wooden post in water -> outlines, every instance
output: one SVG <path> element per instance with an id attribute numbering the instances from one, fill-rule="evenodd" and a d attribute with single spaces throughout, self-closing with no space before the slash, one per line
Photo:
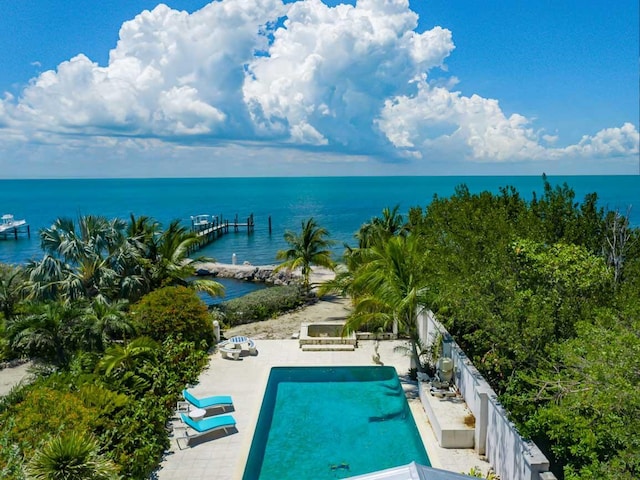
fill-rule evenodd
<path id="1" fill-rule="evenodd" d="M 273 234 L 272 233 L 272 220 L 270 215 L 269 214 L 268 221 L 268 227 L 269 235 Z"/>

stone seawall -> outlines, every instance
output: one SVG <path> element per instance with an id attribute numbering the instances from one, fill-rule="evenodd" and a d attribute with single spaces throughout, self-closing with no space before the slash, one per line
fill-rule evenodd
<path id="1" fill-rule="evenodd" d="M 195 266 L 197 276 L 210 276 L 224 278 L 232 278 L 245 281 L 262 282 L 277 285 L 288 285 L 299 279 L 299 276 L 284 269 L 275 273 L 276 265 L 263 265 L 259 266 L 249 265 L 238 265 L 218 263 L 200 263 Z"/>

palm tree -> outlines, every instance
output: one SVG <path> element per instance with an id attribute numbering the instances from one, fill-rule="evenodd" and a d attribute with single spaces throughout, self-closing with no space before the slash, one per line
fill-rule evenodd
<path id="1" fill-rule="evenodd" d="M 159 287 L 170 285 L 182 285 L 189 286 L 216 296 L 225 294 L 221 284 L 210 280 L 186 280 L 196 272 L 187 256 L 189 249 L 197 240 L 196 236 L 181 225 L 179 220 L 174 220 L 165 231 L 161 231 L 158 223 L 148 217 L 132 217 L 129 223 L 118 219 L 108 220 L 104 216 L 80 216 L 76 225 L 71 219 L 58 218 L 51 227 L 41 231 L 41 245 L 45 253 L 43 260 L 30 262 L 25 269 L 29 277 L 28 288 L 31 298 L 46 300 L 62 299 L 69 302 L 84 298 L 106 304 L 120 298 L 135 301 L 145 294 Z M 203 261 L 212 259 L 199 258 L 195 260 Z"/>
<path id="2" fill-rule="evenodd" d="M 418 369 L 422 371 L 418 348 L 420 344 L 417 321 L 419 309 L 426 303 L 429 283 L 422 267 L 424 253 L 420 250 L 419 239 L 414 236 L 394 236 L 382 243 L 374 245 L 363 252 L 363 262 L 354 273 L 350 290 L 354 303 L 354 309 L 345 326 L 348 331 L 355 331 L 362 325 L 373 321 L 381 323 L 385 329 L 395 324 L 409 339 L 412 357 Z"/>
<path id="3" fill-rule="evenodd" d="M 153 383 L 153 378 L 144 373 L 144 363 L 153 361 L 160 347 L 157 342 L 147 337 L 139 337 L 125 345 L 114 345 L 108 348 L 96 367 L 96 372 L 104 374 L 106 382 L 115 386 L 118 390 L 134 395 L 141 395 L 148 391 Z"/>
<path id="4" fill-rule="evenodd" d="M 144 360 L 152 359 L 155 355 L 159 348 L 158 343 L 147 337 L 139 337 L 124 345 L 114 345 L 107 350 L 98 365 L 98 370 L 108 376 L 120 370 L 132 370 Z"/>
<path id="5" fill-rule="evenodd" d="M 117 466 L 111 461 L 99 455 L 99 447 L 97 442 L 94 438 L 83 433 L 72 430 L 72 431 L 50 439 L 34 456 L 27 465 L 27 478 L 35 480 L 115 480 L 120 478 Z"/>
<path id="6" fill-rule="evenodd" d="M 7 265 L 0 264 L 0 310 L 6 319 L 12 318 L 14 314 L 16 306 L 23 299 L 24 281 L 23 270 L 19 267 L 14 267 Z"/>
<path id="7" fill-rule="evenodd" d="M 76 331 L 79 342 L 85 350 L 97 352 L 102 352 L 109 344 L 115 340 L 123 340 L 134 335 L 135 331 L 133 324 L 125 311 L 129 303 L 125 300 L 116 300 L 109 304 L 105 304 L 95 300 L 83 308 L 81 320 L 77 326 Z"/>
<path id="8" fill-rule="evenodd" d="M 59 297 L 68 302 L 84 298 L 95 299 L 105 304 L 127 292 L 134 290 L 141 280 L 136 270 L 138 263 L 138 253 L 127 240 L 125 232 L 127 222 L 117 219 L 109 220 L 104 217 L 88 215 L 79 217 L 77 224 L 69 218 L 59 218 L 49 227 L 40 232 L 41 246 L 45 253 L 43 260 L 30 262 L 26 269 L 29 276 L 29 282 L 31 297 L 39 299 L 53 299 Z"/>
<path id="9" fill-rule="evenodd" d="M 319 290 L 320 295 L 332 292 L 354 297 L 360 294 L 352 289 L 354 274 L 365 261 L 366 253 L 371 246 L 382 244 L 392 236 L 406 236 L 409 232 L 409 225 L 405 223 L 402 216 L 398 212 L 399 207 L 397 204 L 393 209 L 383 208 L 382 217 L 374 217 L 367 223 L 363 224 L 355 235 L 359 245 L 353 248 L 346 244 L 343 256 L 344 268 L 338 269 L 334 278 L 324 283 Z"/>
<path id="10" fill-rule="evenodd" d="M 363 224 L 355 235 L 360 248 L 366 248 L 396 235 L 405 236 L 408 232 L 408 227 L 404 220 L 402 215 L 398 213 L 399 205 L 397 205 L 392 209 L 385 207 L 382 212 L 382 217 L 374 217 L 367 223 Z"/>
<path id="11" fill-rule="evenodd" d="M 71 305 L 60 302 L 49 302 L 35 307 L 35 311 L 31 314 L 15 318 L 8 322 L 7 329 L 12 347 L 18 351 L 22 351 L 31 356 L 39 358 L 56 366 L 67 366 L 76 348 L 76 344 L 74 332 L 77 324 L 80 320 L 82 313 L 75 305 Z"/>
<path id="12" fill-rule="evenodd" d="M 299 235 L 291 231 L 285 231 L 284 238 L 291 248 L 284 250 L 277 251 L 276 258 L 286 260 L 275 269 L 278 270 L 285 268 L 289 270 L 301 269 L 303 280 L 303 287 L 305 292 L 309 293 L 310 289 L 309 277 L 311 272 L 311 266 L 316 265 L 328 268 L 333 270 L 335 265 L 331 257 L 333 253 L 328 248 L 334 244 L 334 242 L 325 238 L 330 234 L 325 228 L 319 226 L 312 217 L 306 221 L 302 221 L 301 228 L 301 232 Z"/>
<path id="13" fill-rule="evenodd" d="M 142 231 L 138 236 L 139 242 L 138 246 L 141 250 L 141 257 L 143 258 L 144 276 L 148 285 L 147 293 L 152 290 L 166 286 L 186 286 L 207 293 L 212 296 L 224 296 L 224 288 L 219 282 L 203 279 L 192 279 L 195 273 L 194 262 L 212 261 L 213 259 L 202 257 L 194 259 L 187 258 L 190 248 L 198 242 L 197 235 L 181 225 L 179 220 L 173 220 L 165 231 L 160 231 L 155 223 L 145 222 L 139 218 L 136 224 L 133 217 L 130 232 Z"/>

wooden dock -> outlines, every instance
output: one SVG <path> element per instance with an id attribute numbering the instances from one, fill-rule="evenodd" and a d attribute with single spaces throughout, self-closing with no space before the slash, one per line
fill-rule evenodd
<path id="1" fill-rule="evenodd" d="M 1 217 L 0 226 L 0 238 L 5 240 L 11 237 L 17 240 L 20 234 L 26 234 L 29 239 L 30 237 L 30 227 L 26 221 L 27 220 L 15 220 L 12 214 L 6 214 Z"/>
<path id="2" fill-rule="evenodd" d="M 237 233 L 242 230 L 246 230 L 247 234 L 253 234 L 255 225 L 253 213 L 248 216 L 245 222 L 240 222 L 237 213 L 233 221 L 223 219 L 222 215 L 218 216 L 210 215 L 197 215 L 191 217 L 192 229 L 199 241 L 190 248 L 189 253 L 196 251 L 211 243 L 218 238 L 231 232 Z"/>

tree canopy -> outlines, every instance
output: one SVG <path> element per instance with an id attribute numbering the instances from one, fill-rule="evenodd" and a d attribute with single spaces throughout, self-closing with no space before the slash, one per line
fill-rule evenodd
<path id="1" fill-rule="evenodd" d="M 543 192 L 526 202 L 513 187 L 502 187 L 498 193 L 484 192 L 473 194 L 462 184 L 450 198 L 434 197 L 426 208 L 410 208 L 407 223 L 382 234 L 373 232 L 385 225 L 397 223 L 384 220 L 400 216 L 387 208 L 380 219 L 371 219 L 356 236 L 359 246 L 347 249 L 345 256 L 346 271 L 340 272 L 330 287 L 352 295 L 354 306 L 353 326 L 376 310 L 379 319 L 394 310 L 381 308 L 380 298 L 389 298 L 389 291 L 419 292 L 424 306 L 431 308 L 496 391 L 523 435 L 531 437 L 550 458 L 554 472 L 562 479 L 640 479 L 640 444 L 638 434 L 640 411 L 640 251 L 640 229 L 630 226 L 627 215 L 599 207 L 596 193 L 587 195 L 582 202 L 576 201 L 574 191 L 566 184 L 554 186 L 543 176 Z M 387 263 L 381 260 L 402 244 L 402 253 L 387 256 L 398 260 Z M 404 304 L 403 295 L 390 302 L 399 311 Z M 403 272 L 408 282 L 392 271 Z"/>

